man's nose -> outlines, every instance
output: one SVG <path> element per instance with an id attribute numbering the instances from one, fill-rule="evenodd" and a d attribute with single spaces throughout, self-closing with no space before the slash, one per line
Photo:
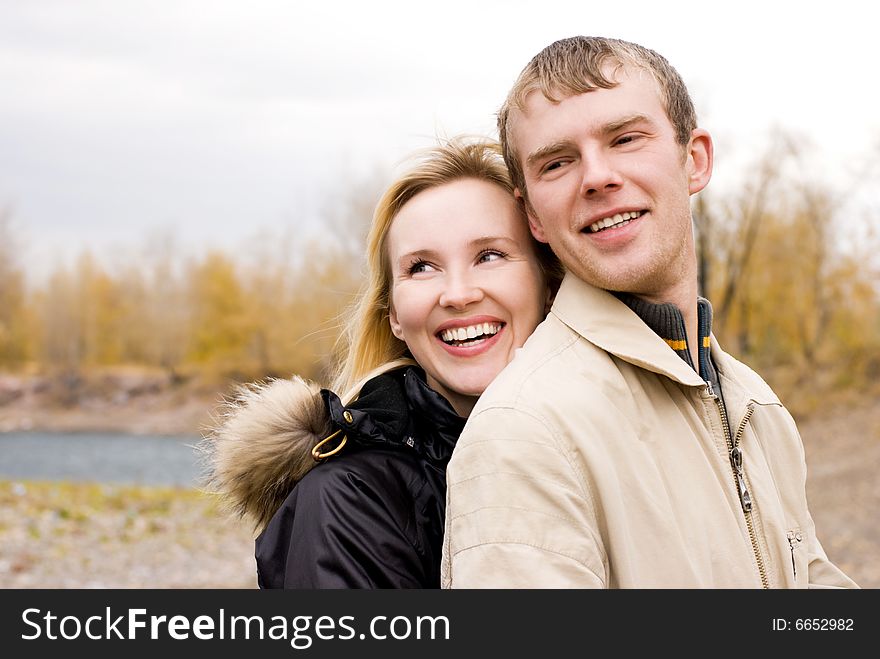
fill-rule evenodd
<path id="1" fill-rule="evenodd" d="M 484 292 L 482 288 L 476 280 L 475 274 L 453 273 L 446 278 L 445 285 L 440 297 L 440 305 L 444 307 L 450 307 L 456 309 L 463 309 L 469 305 L 482 300 L 484 296 Z"/>
<path id="2" fill-rule="evenodd" d="M 597 195 L 619 189 L 622 184 L 622 178 L 616 167 L 615 160 L 603 150 L 596 150 L 595 152 L 585 155 L 581 161 L 582 172 L 581 195 L 585 197 L 593 197 Z"/>

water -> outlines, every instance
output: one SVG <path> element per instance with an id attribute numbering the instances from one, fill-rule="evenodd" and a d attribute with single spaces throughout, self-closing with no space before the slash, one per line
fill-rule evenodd
<path id="1" fill-rule="evenodd" d="M 0 432 L 0 480 L 57 480 L 122 484 L 196 487 L 199 471 L 196 453 L 192 447 L 199 437 L 173 437 L 96 433 Z"/>

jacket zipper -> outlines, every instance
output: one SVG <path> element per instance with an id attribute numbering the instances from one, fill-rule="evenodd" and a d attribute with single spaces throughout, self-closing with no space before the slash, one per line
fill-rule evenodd
<path id="1" fill-rule="evenodd" d="M 789 531 L 787 534 L 787 538 L 790 546 L 793 574 L 795 581 L 797 578 L 797 574 L 795 557 L 794 553 L 795 549 L 795 535 L 794 531 Z"/>
<path id="2" fill-rule="evenodd" d="M 729 423 L 725 407 L 719 396 L 716 395 L 711 382 L 707 381 L 708 393 L 715 400 L 720 413 L 736 487 L 741 503 L 754 555 L 758 566 L 760 578 L 764 589 L 769 589 L 769 583 L 765 566 L 758 543 L 751 512 L 753 503 L 745 478 L 742 450 L 739 446 L 739 441 L 754 411 L 754 406 L 750 403 L 735 435 L 731 438 Z"/>

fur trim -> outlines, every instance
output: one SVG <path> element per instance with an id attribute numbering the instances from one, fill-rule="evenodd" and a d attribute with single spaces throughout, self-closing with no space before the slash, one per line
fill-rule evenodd
<path id="1" fill-rule="evenodd" d="M 220 411 L 219 422 L 208 430 L 199 445 L 205 470 L 203 482 L 207 491 L 219 494 L 224 504 L 240 516 L 252 518 L 257 531 L 262 530 L 284 501 L 294 486 L 316 464 L 310 450 L 333 430 L 317 384 L 296 376 L 289 380 L 272 380 L 268 382 L 239 386 L 233 398 L 225 401 Z"/>

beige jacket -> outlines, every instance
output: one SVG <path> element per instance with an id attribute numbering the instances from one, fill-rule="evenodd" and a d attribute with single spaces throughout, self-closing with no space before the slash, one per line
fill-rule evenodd
<path id="1" fill-rule="evenodd" d="M 459 588 L 721 588 L 856 587 L 827 557 L 818 540 L 806 502 L 804 450 L 795 423 L 768 385 L 750 369 L 712 344 L 712 353 L 719 375 L 729 424 L 724 423 L 722 406 L 708 384 L 632 311 L 612 295 L 567 276 L 548 317 L 481 398 L 467 423 L 448 468 L 447 508 L 441 585 Z M 746 513 L 730 453 L 734 445 L 742 451 L 743 483 L 753 504 Z"/>

